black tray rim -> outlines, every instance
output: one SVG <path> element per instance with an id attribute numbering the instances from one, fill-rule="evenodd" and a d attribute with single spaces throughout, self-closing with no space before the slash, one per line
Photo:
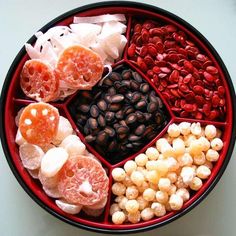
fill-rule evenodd
<path id="1" fill-rule="evenodd" d="M 155 12 L 168 17 L 179 23 L 197 36 L 206 45 L 221 67 L 229 86 L 231 101 L 232 102 L 233 126 L 232 134 L 227 154 L 221 168 L 216 177 L 202 195 L 188 207 L 164 221 L 152 225 L 134 229 L 117 229 L 97 228 L 73 221 L 59 214 L 47 206 L 33 193 L 22 179 L 16 168 L 11 160 L 11 157 L 5 134 L 4 123 L 5 106 L 7 93 L 11 80 L 12 76 L 14 73 L 15 69 L 26 52 L 23 46 L 16 56 L 8 71 L 2 88 L 0 100 L 0 134 L 3 150 L 9 166 L 18 182 L 24 190 L 38 205 L 57 218 L 67 223 L 80 228 L 100 233 L 115 234 L 143 232 L 163 226 L 179 218 L 184 215 L 199 204 L 204 199 L 208 196 L 220 179 L 224 172 L 230 160 L 234 148 L 236 136 L 236 97 L 234 87 L 232 81 L 224 63 L 215 49 L 205 37 L 195 28 L 192 25 L 176 15 L 159 7 L 143 3 L 124 1 L 107 1 L 105 2 L 99 2 L 86 5 L 79 7 L 62 14 L 51 21 L 41 28 L 40 31 L 44 32 L 59 22 L 78 13 L 100 7 L 133 7 Z M 26 42 L 31 44 L 37 39 L 34 35 Z"/>

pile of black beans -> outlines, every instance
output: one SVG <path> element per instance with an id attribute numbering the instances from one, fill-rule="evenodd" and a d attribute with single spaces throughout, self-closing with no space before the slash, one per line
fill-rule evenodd
<path id="1" fill-rule="evenodd" d="M 121 66 L 115 70 L 106 78 L 102 80 L 90 91 L 80 91 L 72 101 L 69 107 L 71 113 L 80 131 L 85 137 L 86 142 L 90 144 L 99 154 L 107 159 L 110 163 L 114 164 L 137 152 L 156 136 L 167 123 L 168 119 L 167 113 L 160 98 L 157 95 L 153 88 L 136 72 Z"/>

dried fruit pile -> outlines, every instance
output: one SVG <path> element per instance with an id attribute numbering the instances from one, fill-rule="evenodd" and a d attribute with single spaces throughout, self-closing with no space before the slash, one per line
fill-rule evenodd
<path id="1" fill-rule="evenodd" d="M 19 154 L 23 165 L 33 177 L 41 182 L 43 189 L 48 196 L 58 199 L 54 202 L 65 212 L 71 214 L 78 214 L 82 209 L 88 216 L 97 216 L 101 215 L 107 202 L 108 188 L 108 178 L 106 173 L 100 162 L 92 154 L 87 151 L 85 146 L 76 135 L 73 135 L 73 130 L 68 120 L 60 115 L 56 108 L 46 103 L 33 103 L 21 110 L 17 122 L 19 126 L 16 137 L 16 142 L 19 146 Z"/>
<path id="2" fill-rule="evenodd" d="M 87 143 L 91 144 L 100 155 L 108 159 L 109 163 L 116 163 L 133 154 L 138 151 L 154 138 L 167 123 L 168 119 L 163 103 L 157 95 L 154 89 L 146 82 L 141 77 L 138 73 L 126 68 L 123 66 L 115 70 L 106 78 L 100 81 L 98 85 L 94 87 L 91 92 L 82 92 L 77 95 L 71 105 L 70 110 L 74 117 L 79 128 L 84 135 Z"/>
<path id="3" fill-rule="evenodd" d="M 149 20 L 142 23 L 134 23 L 130 45 L 128 49 L 128 57 L 152 80 L 171 107 L 171 110 L 181 117 L 211 120 L 224 120 L 226 110 L 225 101 L 225 89 L 220 74 L 214 64 L 209 58 L 194 42 L 190 41 L 188 35 L 173 25 L 163 24 Z"/>

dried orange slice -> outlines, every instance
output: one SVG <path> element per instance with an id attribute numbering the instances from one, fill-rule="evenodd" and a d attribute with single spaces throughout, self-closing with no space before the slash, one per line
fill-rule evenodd
<path id="1" fill-rule="evenodd" d="M 60 79 L 64 81 L 70 88 L 74 88 L 84 90 L 89 90 L 101 79 L 103 71 L 103 65 L 101 57 L 99 55 L 88 48 L 79 45 L 75 45 L 65 49 L 60 56 L 57 66 L 57 71 L 60 75 Z"/>
<path id="2" fill-rule="evenodd" d="M 59 191 L 63 197 L 68 202 L 74 204 L 78 204 L 90 206 L 95 204 L 99 202 L 107 196 L 108 192 L 108 178 L 102 166 L 95 160 L 81 155 L 75 164 L 73 161 L 68 160 L 66 164 L 63 167 L 60 173 L 60 179 L 58 185 Z"/>
<path id="3" fill-rule="evenodd" d="M 20 81 L 20 85 L 25 95 L 35 100 L 41 102 L 39 101 L 48 102 L 53 100 L 57 98 L 59 85 L 59 80 L 57 76 L 55 76 L 53 69 L 47 64 L 40 60 L 34 59 L 33 60 L 29 60 L 25 63 L 21 72 Z"/>
<path id="4" fill-rule="evenodd" d="M 39 103 L 34 103 L 27 106 L 23 111 L 20 117 L 19 124 L 19 128 L 22 135 L 25 140 L 29 143 L 38 145 L 43 146 L 52 142 L 55 137 L 57 133 L 59 121 L 59 113 L 57 109 L 51 105 L 46 103 L 41 102 Z"/>

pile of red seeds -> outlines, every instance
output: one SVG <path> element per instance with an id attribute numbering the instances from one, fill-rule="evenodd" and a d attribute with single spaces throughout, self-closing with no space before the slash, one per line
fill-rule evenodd
<path id="1" fill-rule="evenodd" d="M 190 41 L 188 35 L 173 25 L 164 25 L 150 20 L 143 23 L 134 23 L 131 35 L 131 39 L 128 51 L 128 58 L 136 64 L 154 83 L 170 106 L 172 111 L 178 116 L 198 119 L 215 120 L 224 120 L 226 109 L 225 102 L 225 91 L 222 80 L 217 69 L 214 64 L 194 42 Z"/>

